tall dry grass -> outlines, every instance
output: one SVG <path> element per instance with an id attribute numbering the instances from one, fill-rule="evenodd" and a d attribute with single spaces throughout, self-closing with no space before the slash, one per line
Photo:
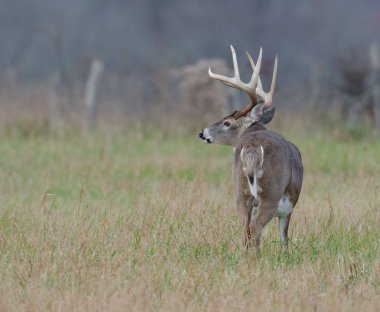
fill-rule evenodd
<path id="1" fill-rule="evenodd" d="M 323 130 L 306 132 L 304 127 L 293 127 L 284 121 L 279 130 L 300 147 L 305 167 L 305 180 L 300 201 L 293 214 L 290 230 L 290 247 L 288 252 L 281 252 L 276 221 L 272 221 L 264 234 L 262 256 L 259 260 L 241 247 L 241 227 L 235 206 L 230 177 L 231 148 L 203 144 L 193 135 L 144 127 L 108 132 L 100 131 L 80 135 L 74 130 L 65 130 L 59 133 L 39 131 L 26 135 L 24 131 L 2 132 L 0 148 L 0 274 L 0 311 L 200 311 L 258 310 L 263 311 L 377 311 L 380 300 L 380 265 L 379 256 L 380 220 L 379 203 L 380 145 L 378 140 L 370 138 L 357 140 Z"/>

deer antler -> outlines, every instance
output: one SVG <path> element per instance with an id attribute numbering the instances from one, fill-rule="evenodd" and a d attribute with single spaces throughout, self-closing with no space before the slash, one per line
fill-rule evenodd
<path id="1" fill-rule="evenodd" d="M 229 77 L 213 73 L 210 67 L 208 73 L 211 78 L 221 81 L 228 86 L 236 88 L 242 90 L 247 93 L 251 100 L 251 103 L 247 105 L 243 108 L 233 114 L 234 118 L 236 119 L 246 115 L 256 105 L 257 101 L 257 86 L 259 78 L 259 74 L 261 66 L 262 55 L 262 51 L 261 47 L 257 63 L 255 66 L 252 60 L 251 64 L 253 69 L 253 73 L 249 83 L 244 83 L 240 78 L 239 70 L 237 62 L 236 54 L 235 50 L 231 44 L 231 49 L 233 61 L 234 71 L 234 77 Z M 250 60 L 253 59 L 249 56 Z"/>
<path id="2" fill-rule="evenodd" d="M 209 76 L 214 79 L 219 80 L 228 86 L 236 88 L 242 90 L 247 93 L 251 100 L 251 102 L 240 110 L 234 113 L 233 116 L 236 119 L 246 115 L 256 105 L 258 100 L 256 96 L 260 96 L 264 101 L 264 108 L 271 107 L 273 95 L 275 89 L 277 74 L 277 62 L 278 58 L 276 56 L 272 80 L 271 87 L 269 92 L 265 92 L 263 89 L 261 80 L 259 75 L 261 66 L 262 54 L 262 48 L 260 48 L 259 58 L 258 56 L 257 64 L 255 64 L 252 58 L 248 52 L 246 52 L 248 58 L 252 68 L 253 72 L 251 79 L 248 84 L 241 81 L 237 62 L 236 53 L 232 45 L 231 44 L 231 49 L 233 61 L 234 71 L 234 76 L 230 78 L 225 76 L 213 73 L 209 67 Z"/>
<path id="3" fill-rule="evenodd" d="M 264 101 L 264 107 L 267 108 L 271 106 L 272 104 L 272 100 L 276 84 L 277 72 L 278 59 L 277 54 L 275 60 L 275 61 L 272 78 L 271 86 L 269 92 L 265 92 L 263 89 L 262 84 L 260 77 L 258 77 L 258 80 L 256 90 L 257 95 L 259 95 Z M 256 66 L 260 64 L 255 65 L 255 64 L 252 58 L 248 52 L 246 52 L 248 58 L 250 62 L 252 69 L 254 70 Z"/>

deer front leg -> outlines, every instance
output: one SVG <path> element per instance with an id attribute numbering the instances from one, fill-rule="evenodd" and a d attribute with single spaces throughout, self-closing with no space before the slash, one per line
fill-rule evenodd
<path id="1" fill-rule="evenodd" d="M 271 219 L 275 216 L 277 211 L 278 201 L 263 201 L 261 199 L 258 207 L 257 212 L 253 218 L 250 223 L 249 230 L 251 239 L 250 244 L 253 244 L 256 250 L 256 255 L 259 256 L 260 254 L 260 244 L 261 234 L 263 229 Z"/>

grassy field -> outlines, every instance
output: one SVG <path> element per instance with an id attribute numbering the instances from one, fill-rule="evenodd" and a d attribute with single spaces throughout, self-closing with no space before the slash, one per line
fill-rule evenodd
<path id="1" fill-rule="evenodd" d="M 277 220 L 273 220 L 265 231 L 262 241 L 262 256 L 258 259 L 241 247 L 241 228 L 235 206 L 230 177 L 231 148 L 202 144 L 195 135 L 176 134 L 170 136 L 158 131 L 141 131 L 118 131 L 107 134 L 101 132 L 88 136 L 69 131 L 60 134 L 28 133 L 21 132 L 3 133 L 0 138 L 0 311 L 239 311 L 379 311 L 380 300 L 380 140 L 373 138 L 357 140 L 336 136 L 330 137 L 328 132 L 280 131 L 300 147 L 306 172 L 300 200 L 293 214 L 290 230 L 291 243 L 288 252 L 280 252 Z"/>

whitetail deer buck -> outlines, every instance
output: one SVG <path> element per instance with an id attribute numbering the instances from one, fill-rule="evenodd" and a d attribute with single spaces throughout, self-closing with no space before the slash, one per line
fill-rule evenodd
<path id="1" fill-rule="evenodd" d="M 244 225 L 243 243 L 247 248 L 253 245 L 259 255 L 260 249 L 260 238 L 263 229 L 272 218 L 278 215 L 281 245 L 287 248 L 288 240 L 288 229 L 292 211 L 298 200 L 302 184 L 303 170 L 300 153 L 296 146 L 283 138 L 280 134 L 267 130 L 264 125 L 270 122 L 274 115 L 274 110 L 271 106 L 277 75 L 277 56 L 275 62 L 270 92 L 264 92 L 259 74 L 261 65 L 262 53 L 261 47 L 256 66 L 251 56 L 247 53 L 248 58 L 253 70 L 253 74 L 249 83 L 245 83 L 241 81 L 234 48 L 231 46 L 234 70 L 234 77 L 230 78 L 225 76 L 214 74 L 209 68 L 209 76 L 214 79 L 219 80 L 228 86 L 242 90 L 247 93 L 251 100 L 250 104 L 226 117 L 200 132 L 199 137 L 209 143 L 216 143 L 234 146 L 233 173 L 233 179 L 238 209 L 241 213 Z"/>

